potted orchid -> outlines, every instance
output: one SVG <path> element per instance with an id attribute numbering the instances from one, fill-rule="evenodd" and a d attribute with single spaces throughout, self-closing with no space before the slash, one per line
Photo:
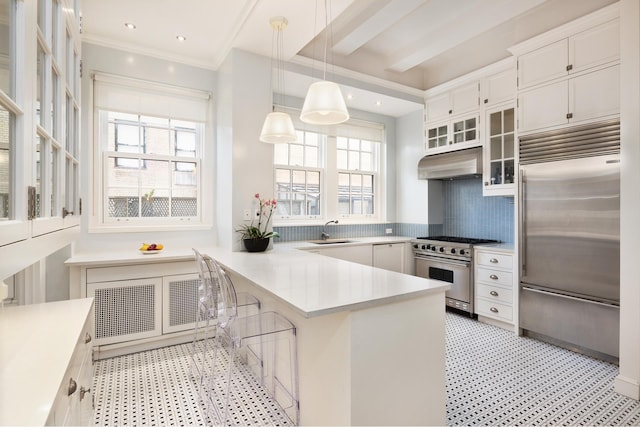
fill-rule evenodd
<path id="1" fill-rule="evenodd" d="M 259 206 L 259 212 L 257 216 L 257 225 L 255 222 L 256 218 L 253 218 L 249 224 L 245 224 L 235 230 L 240 234 L 246 249 L 250 252 L 263 252 L 268 246 L 270 238 L 275 237 L 279 237 L 279 234 L 269 229 L 269 225 L 273 214 L 277 207 L 277 201 L 274 199 L 261 199 L 258 192 L 253 196 L 257 199 Z"/>

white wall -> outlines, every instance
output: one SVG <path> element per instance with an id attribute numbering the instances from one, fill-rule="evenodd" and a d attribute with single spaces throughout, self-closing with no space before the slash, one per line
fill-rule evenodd
<path id="1" fill-rule="evenodd" d="M 98 178 L 92 169 L 93 142 L 93 114 L 91 102 L 91 80 L 93 73 L 97 71 L 178 86 L 212 92 L 216 100 L 216 72 L 137 54 L 90 44 L 82 43 L 83 67 L 82 88 L 81 151 L 81 179 L 80 192 L 83 202 L 83 212 L 81 220 L 81 234 L 74 247 L 74 252 L 81 252 L 85 250 L 111 250 L 136 249 L 143 242 L 161 242 L 167 247 L 189 248 L 195 246 L 216 244 L 216 232 L 213 226 L 206 230 L 180 232 L 110 233 L 88 233 L 88 217 L 96 207 L 96 203 L 91 203 L 90 195 L 92 182 Z M 202 170 L 204 182 L 203 191 L 209 191 L 208 201 L 202 208 L 211 215 L 214 197 L 214 166 L 215 156 L 212 156 L 212 162 L 203 164 Z M 211 153 L 215 146 L 215 135 L 209 126 L 204 149 Z"/>
<path id="2" fill-rule="evenodd" d="M 640 335 L 638 331 L 640 324 L 640 283 L 638 277 L 638 241 L 640 241 L 640 195 L 638 191 L 640 186 L 640 3 L 636 0 L 620 0 L 621 42 L 621 126 L 621 185 L 620 296 L 621 301 L 620 316 L 620 365 L 619 374 L 615 382 L 615 391 L 635 399 L 640 400 Z"/>
<path id="3" fill-rule="evenodd" d="M 436 181 L 432 184 L 425 180 L 419 180 L 417 170 L 419 160 L 424 156 L 423 111 L 417 111 L 397 119 L 396 134 L 396 192 L 397 196 L 396 221 L 403 223 L 418 223 L 422 224 L 442 222 L 442 216 L 438 217 L 433 212 L 433 205 L 431 216 L 429 212 L 430 204 L 429 189 L 433 193 L 438 192 L 436 188 L 440 183 Z"/>

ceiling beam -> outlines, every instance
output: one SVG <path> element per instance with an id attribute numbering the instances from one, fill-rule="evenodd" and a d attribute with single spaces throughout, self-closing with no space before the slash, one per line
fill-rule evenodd
<path id="1" fill-rule="evenodd" d="M 425 0 L 404 0 L 402 1 L 391 1 L 385 6 L 381 8 L 374 14 L 364 21 L 360 23 L 355 29 L 347 34 L 334 44 L 332 50 L 336 53 L 343 55 L 349 55 L 365 44 L 385 31 L 417 8 L 424 4 Z"/>
<path id="2" fill-rule="evenodd" d="M 440 22 L 430 33 L 406 46 L 391 58 L 388 68 L 397 72 L 404 72 L 457 46 L 503 23 L 508 21 L 545 2 L 547 0 L 484 0 L 477 3 L 472 7 L 464 10 L 457 9 L 458 14 Z M 441 7 L 447 5 L 450 9 L 450 2 L 446 0 L 436 0 L 429 3 L 429 7 Z"/>

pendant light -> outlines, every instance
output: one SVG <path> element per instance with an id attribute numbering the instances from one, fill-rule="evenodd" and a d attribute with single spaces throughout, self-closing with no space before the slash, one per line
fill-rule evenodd
<path id="1" fill-rule="evenodd" d="M 311 124 L 330 125 L 342 123 L 349 119 L 349 114 L 339 86 L 335 83 L 326 80 L 328 33 L 330 33 L 328 18 L 327 4 L 327 0 L 325 0 L 325 28 L 324 65 L 323 80 L 313 83 L 309 88 L 303 106 L 300 118 L 303 122 Z"/>
<path id="2" fill-rule="evenodd" d="M 287 143 L 295 141 L 297 137 L 291 118 L 287 113 L 273 111 L 266 116 L 260 136 L 260 141 L 267 143 Z M 274 33 L 272 38 L 271 73 L 272 73 L 270 86 L 273 86 L 273 51 L 276 50 L 276 81 L 275 92 L 271 89 L 271 93 L 275 95 L 280 89 L 284 90 L 284 65 L 282 57 L 282 51 L 283 43 L 282 32 L 287 26 L 289 21 L 284 17 L 280 16 L 271 18 L 269 21 Z"/>

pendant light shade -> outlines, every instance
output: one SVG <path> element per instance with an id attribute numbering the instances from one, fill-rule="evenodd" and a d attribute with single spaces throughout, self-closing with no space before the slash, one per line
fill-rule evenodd
<path id="1" fill-rule="evenodd" d="M 304 102 L 300 118 L 304 123 L 325 125 L 338 124 L 347 121 L 350 117 L 340 88 L 336 83 L 324 80 L 313 83 L 309 88 Z"/>
<path id="2" fill-rule="evenodd" d="M 278 143 L 287 143 L 295 141 L 297 139 L 295 131 L 291 118 L 288 114 L 281 112 L 272 112 L 267 115 L 263 125 L 260 137 L 260 141 L 273 144 Z"/>
<path id="3" fill-rule="evenodd" d="M 294 126 L 290 116 L 283 112 L 277 112 L 273 111 L 267 115 L 263 124 L 262 130 L 259 138 L 262 142 L 275 144 L 278 143 L 287 143 L 295 141 L 297 138 Z M 276 64 L 276 74 L 275 72 L 276 81 L 275 92 L 271 87 L 271 93 L 275 98 L 275 94 L 280 91 L 284 92 L 284 62 L 282 58 L 283 44 L 283 38 L 282 33 L 288 24 L 287 18 L 281 16 L 270 18 L 269 22 L 273 30 L 272 49 L 272 64 L 271 71 L 273 74 L 273 52 L 276 52 L 275 62 Z M 274 78 L 272 74 L 271 81 L 272 86 Z"/>

